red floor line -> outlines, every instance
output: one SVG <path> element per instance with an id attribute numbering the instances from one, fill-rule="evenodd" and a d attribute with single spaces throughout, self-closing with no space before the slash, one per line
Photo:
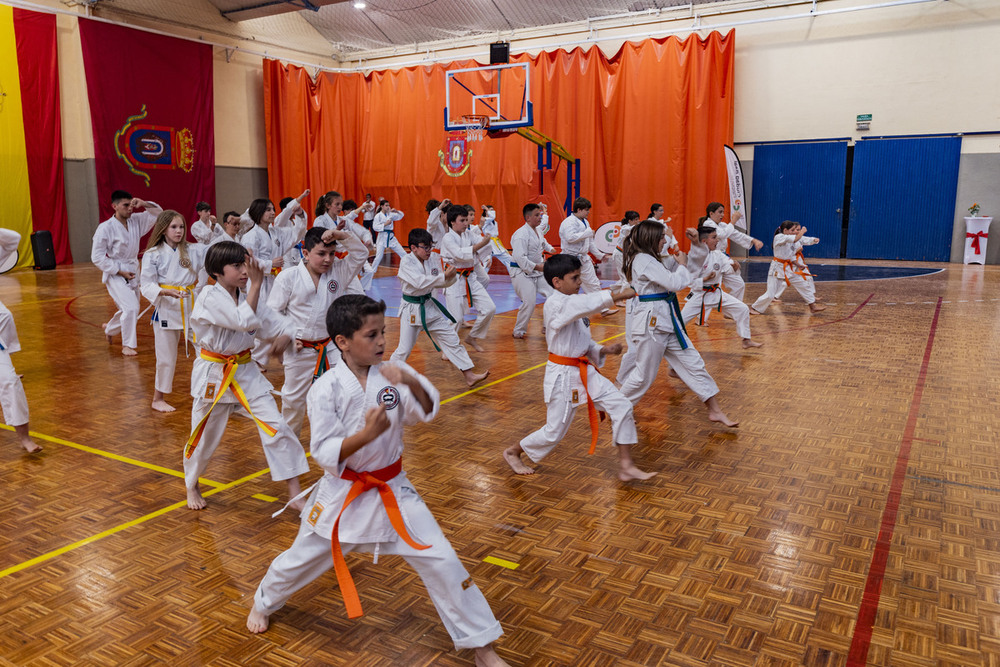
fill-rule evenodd
<path id="1" fill-rule="evenodd" d="M 882 517 L 877 543 L 872 558 L 848 656 L 847 667 L 864 667 L 866 664 L 885 571 L 895 526 L 914 435 L 942 302 L 939 296 L 930 330 L 909 413 Z"/>
<path id="2" fill-rule="evenodd" d="M 67 302 L 64 308 L 67 315 L 72 319 L 78 322 L 101 329 L 103 332 L 103 326 L 78 317 L 71 311 L 71 307 L 74 302 L 83 295 L 78 295 L 80 296 L 74 297 Z M 153 336 L 140 330 L 136 332 L 138 337 L 147 338 L 152 338 Z M 141 324 L 141 321 L 136 324 Z"/>
<path id="3" fill-rule="evenodd" d="M 825 326 L 852 319 L 876 294 L 872 293 L 852 311 L 849 315 L 836 319 L 815 324 L 772 331 L 758 332 L 754 332 L 754 335 L 761 336 L 780 334 L 793 331 L 803 330 Z M 710 341 L 719 340 L 729 340 L 739 338 L 739 336 L 726 336 L 722 337 L 709 337 L 706 339 Z M 751 323 L 754 321 L 752 317 Z"/>

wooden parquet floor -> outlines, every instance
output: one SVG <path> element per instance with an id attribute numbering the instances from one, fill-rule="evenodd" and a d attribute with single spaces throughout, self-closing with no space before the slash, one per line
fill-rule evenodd
<path id="1" fill-rule="evenodd" d="M 504 627 L 498 650 L 513 665 L 554 666 L 987 666 L 1000 665 L 1000 476 L 998 472 L 1000 268 L 941 265 L 943 272 L 915 278 L 818 284 L 827 312 L 811 316 L 793 290 L 751 325 L 763 348 L 744 352 L 732 324 L 714 315 L 708 327 L 688 327 L 720 388 L 722 406 L 742 424 L 733 431 L 708 422 L 698 399 L 665 371 L 637 408 L 639 466 L 660 472 L 649 482 L 621 485 L 606 423 L 596 455 L 587 457 L 588 429 L 584 414 L 534 476 L 515 477 L 500 457 L 501 449 L 543 424 L 541 309 L 523 342 L 511 339 L 512 318 L 498 316 L 477 364 L 491 366 L 493 383 L 468 394 L 459 376 L 422 337 L 410 362 L 434 381 L 447 401 L 435 422 L 410 429 L 405 466 Z M 172 401 L 179 410 L 167 416 L 150 410 L 154 364 L 151 330 L 141 325 L 140 356 L 133 361 L 106 345 L 98 325 L 114 311 L 94 267 L 83 266 L 0 275 L 0 298 L 14 313 L 24 351 L 13 356 L 29 397 L 32 430 L 46 450 L 39 455 L 23 454 L 8 431 L 0 432 L 0 665 L 315 665 L 471 665 L 472 653 L 455 651 L 419 579 L 400 558 L 351 555 L 348 560 L 367 613 L 348 621 L 332 572 L 294 596 L 261 636 L 248 635 L 243 622 L 254 590 L 272 558 L 292 542 L 299 520 L 291 511 L 271 519 L 285 485 L 271 482 L 252 423 L 235 417 L 209 470 L 209 509 L 196 513 L 185 509 L 180 455 L 189 426 L 188 361 L 180 360 Z M 624 313 L 592 323 L 597 340 L 623 335 Z M 748 285 L 748 302 L 761 293 L 764 285 Z M 395 348 L 396 325 L 389 322 L 390 350 Z M 613 377 L 619 360 L 612 358 L 604 373 Z M 280 388 L 280 367 L 267 375 Z"/>

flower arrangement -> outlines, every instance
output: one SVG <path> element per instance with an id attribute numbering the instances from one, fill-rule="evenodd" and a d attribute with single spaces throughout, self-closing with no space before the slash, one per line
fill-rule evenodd
<path id="1" fill-rule="evenodd" d="M 968 210 L 971 216 L 975 217 L 979 215 L 980 209 L 980 205 L 974 202 L 972 206 Z"/>

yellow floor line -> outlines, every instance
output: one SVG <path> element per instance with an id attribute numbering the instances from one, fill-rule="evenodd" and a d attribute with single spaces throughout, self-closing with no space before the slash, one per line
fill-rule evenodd
<path id="1" fill-rule="evenodd" d="M 186 508 L 186 500 L 178 502 L 84 539 L 59 548 L 0 571 L 0 579 L 102 539 L 180 508 Z M 31 432 L 36 437 L 129 463 L 183 477 L 183 473 L 145 463 L 53 437 Z M 269 472 L 267 468 L 226 484 L 206 481 L 204 482 L 215 487 L 202 495 L 206 497 L 237 487 Z M 495 381 L 449 398 L 440 403 L 444 404 L 485 389 L 544 366 L 544 362 Z M 492 557 L 488 557 L 483 561 L 507 567 L 518 565 Z M 603 343 L 625 335 L 621 333 L 602 340 L 598 342 Z M 0 424 L 0 427 L 13 431 L 12 427 Z M 264 496 L 259 494 L 253 497 Z"/>
<path id="2" fill-rule="evenodd" d="M 115 460 L 183 479 L 184 475 L 183 471 L 178 471 L 109 452 L 33 431 L 28 431 L 31 436 L 37 438 Z M 207 486 L 221 487 L 225 484 L 200 477 L 199 481 Z M 13 431 L 12 427 L 0 423 L 0 428 Z"/>
<path id="3" fill-rule="evenodd" d="M 483 559 L 484 562 L 488 563 L 509 569 L 513 570 L 518 568 L 520 564 L 509 561 L 491 556 L 488 556 Z"/>

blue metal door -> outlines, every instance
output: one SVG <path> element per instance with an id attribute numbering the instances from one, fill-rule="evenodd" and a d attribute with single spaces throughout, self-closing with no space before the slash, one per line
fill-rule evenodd
<path id="1" fill-rule="evenodd" d="M 854 153 L 847 254 L 848 258 L 936 261 L 949 261 L 954 219 L 961 144 L 961 137 L 863 140 L 856 144 Z"/>
<path id="2" fill-rule="evenodd" d="M 755 147 L 753 165 L 753 184 L 751 208 L 751 235 L 765 243 L 760 255 L 769 255 L 775 230 L 784 219 L 798 221 L 807 228 L 809 236 L 819 237 L 820 243 L 806 250 L 809 257 L 839 257 L 842 231 L 842 210 L 844 199 L 847 147 L 847 141 L 763 145 Z"/>

